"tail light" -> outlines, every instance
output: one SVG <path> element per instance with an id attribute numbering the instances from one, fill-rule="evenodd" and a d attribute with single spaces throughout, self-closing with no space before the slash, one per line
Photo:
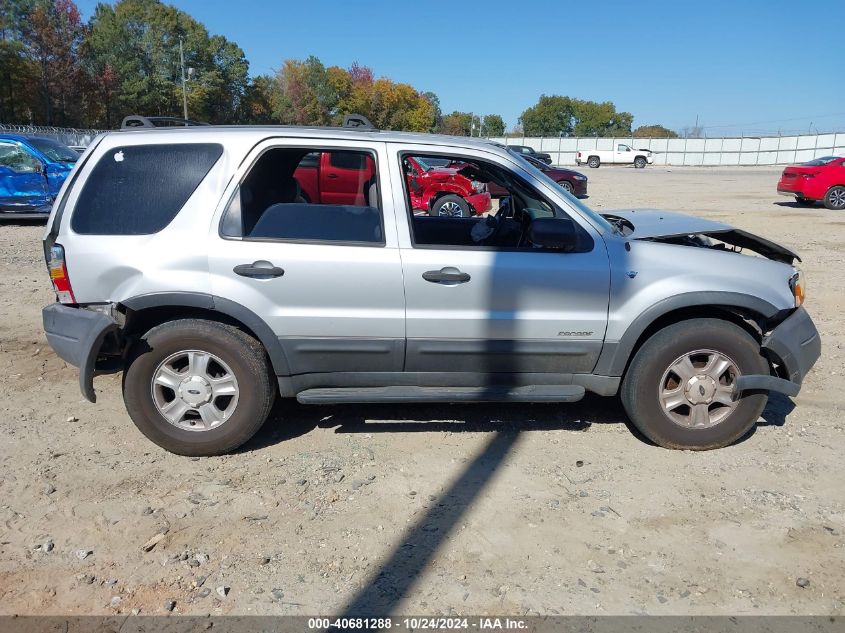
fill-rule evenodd
<path id="1" fill-rule="evenodd" d="M 815 171 L 811 172 L 806 172 L 802 174 L 803 177 L 808 178 L 812 178 L 821 173 L 821 171 Z"/>
<path id="2" fill-rule="evenodd" d="M 47 263 L 51 281 L 57 296 L 57 300 L 61 303 L 68 304 L 76 303 L 71 285 L 65 261 L 65 255 L 63 247 L 58 244 L 54 244 L 50 249 Z"/>
<path id="3" fill-rule="evenodd" d="M 579 150 L 577 153 L 577 157 L 580 158 L 582 154 Z"/>

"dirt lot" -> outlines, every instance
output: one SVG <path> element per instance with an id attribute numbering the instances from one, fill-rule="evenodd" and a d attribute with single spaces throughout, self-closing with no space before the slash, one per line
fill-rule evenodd
<path id="1" fill-rule="evenodd" d="M 41 227 L 0 225 L 0 437 L 0 613 L 165 613 L 168 601 L 175 601 L 175 613 L 324 614 L 352 611 L 427 614 L 684 614 L 842 614 L 845 591 L 845 466 L 843 459 L 845 251 L 845 216 L 822 209 L 799 209 L 774 193 L 777 169 L 606 168 L 587 170 L 593 207 L 650 206 L 688 211 L 729 222 L 798 248 L 810 281 L 808 307 L 823 335 L 823 355 L 797 399 L 772 398 L 756 430 L 734 447 L 706 453 L 667 451 L 650 445 L 629 431 L 619 402 L 592 397 L 570 406 L 361 406 L 309 408 L 287 403 L 279 406 L 258 437 L 235 456 L 191 459 L 166 454 L 137 433 L 121 404 L 119 376 L 97 377 L 98 404 L 87 404 L 78 393 L 77 372 L 55 357 L 40 330 L 40 308 L 52 299 L 41 253 Z M 148 553 L 141 546 L 164 531 Z"/>

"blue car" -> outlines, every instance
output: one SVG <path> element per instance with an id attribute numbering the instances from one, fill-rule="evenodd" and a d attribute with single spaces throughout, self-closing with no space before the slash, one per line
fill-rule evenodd
<path id="1" fill-rule="evenodd" d="M 0 219 L 24 219 L 45 218 L 49 215 L 52 204 L 61 187 L 80 155 L 58 141 L 49 138 L 33 137 L 11 134 L 0 134 Z"/>

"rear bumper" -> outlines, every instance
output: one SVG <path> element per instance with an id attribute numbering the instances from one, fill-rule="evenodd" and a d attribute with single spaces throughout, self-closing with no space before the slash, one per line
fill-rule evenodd
<path id="1" fill-rule="evenodd" d="M 782 366 L 786 379 L 800 387 L 804 378 L 821 355 L 821 342 L 819 334 L 811 318 L 804 308 L 800 307 L 794 311 L 791 315 L 764 337 L 762 343 L 762 348 L 767 351 L 775 362 Z"/>
<path id="2" fill-rule="evenodd" d="M 815 197 L 807 195 L 804 191 L 799 188 L 789 188 L 786 186 L 781 186 L 779 185 L 777 189 L 778 194 L 791 197 L 799 197 L 807 199 L 815 199 Z"/>
<path id="3" fill-rule="evenodd" d="M 476 194 L 468 196 L 465 198 L 472 208 L 476 215 L 480 215 L 492 209 L 492 198 L 490 193 L 486 192 L 484 193 Z"/>
<path id="4" fill-rule="evenodd" d="M 104 314 L 87 310 L 54 303 L 43 308 L 42 313 L 43 325 L 48 342 L 57 355 L 69 364 L 79 368 L 79 380 L 81 392 L 85 398 L 92 402 L 97 401 L 93 386 L 93 377 L 96 360 L 104 339 L 110 333 L 117 330 L 118 325 L 114 319 Z"/>

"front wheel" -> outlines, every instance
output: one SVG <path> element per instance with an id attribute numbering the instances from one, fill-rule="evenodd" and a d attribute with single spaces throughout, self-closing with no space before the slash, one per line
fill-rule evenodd
<path id="1" fill-rule="evenodd" d="M 437 199 L 433 204 L 430 210 L 430 215 L 442 217 L 470 217 L 471 214 L 469 204 L 461 197 L 453 194 L 449 194 Z"/>
<path id="2" fill-rule="evenodd" d="M 630 365 L 623 380 L 621 394 L 623 406 L 634 425 L 653 442 L 667 448 L 705 450 L 727 446 L 742 437 L 755 425 L 767 402 L 767 394 L 759 392 L 743 394 L 735 399 L 734 387 L 737 378 L 742 375 L 770 374 L 768 362 L 761 354 L 759 343 L 746 331 L 734 323 L 717 319 L 691 319 L 664 328 L 647 340 L 639 350 Z"/>
<path id="3" fill-rule="evenodd" d="M 824 203 L 825 207 L 831 210 L 845 210 L 845 186 L 835 186 L 829 189 L 824 198 Z"/>
<path id="4" fill-rule="evenodd" d="M 265 422 L 277 393 L 264 349 L 255 339 L 231 325 L 196 319 L 184 319 L 165 323 L 149 330 L 133 348 L 123 379 L 124 402 L 130 416 L 137 427 L 147 438 L 166 450 L 180 455 L 205 456 L 227 453 L 249 440 Z"/>
<path id="5" fill-rule="evenodd" d="M 641 156 L 637 156 L 639 157 L 636 157 L 634 163 L 634 167 L 640 169 L 646 167 L 647 163 L 647 159 Z"/>
<path id="6" fill-rule="evenodd" d="M 567 181 L 560 181 L 558 184 L 565 190 L 570 193 L 573 193 L 573 188 L 571 184 Z"/>

